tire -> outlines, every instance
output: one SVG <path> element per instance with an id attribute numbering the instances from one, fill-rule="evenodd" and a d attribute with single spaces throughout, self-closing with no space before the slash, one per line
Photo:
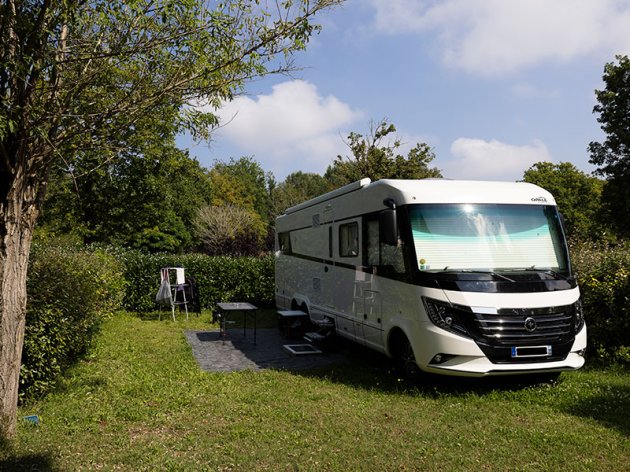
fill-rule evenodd
<path id="1" fill-rule="evenodd" d="M 402 376 L 407 382 L 415 382 L 419 380 L 421 373 L 421 371 L 416 362 L 415 355 L 412 347 L 409 341 L 405 335 L 400 336 L 400 343 L 397 350 L 396 362 Z"/>

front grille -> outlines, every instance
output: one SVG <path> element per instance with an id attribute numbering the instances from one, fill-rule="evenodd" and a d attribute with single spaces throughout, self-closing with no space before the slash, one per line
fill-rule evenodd
<path id="1" fill-rule="evenodd" d="M 534 309 L 500 309 L 497 314 L 473 313 L 473 320 L 468 328 L 476 342 L 492 362 L 500 363 L 511 362 L 535 362 L 559 360 L 567 357 L 574 338 L 575 305 L 566 306 Z M 551 346 L 551 355 L 529 359 L 511 357 L 511 347 Z"/>
<path id="2" fill-rule="evenodd" d="M 475 314 L 476 332 L 491 345 L 502 346 L 548 344 L 559 342 L 572 335 L 574 312 L 573 306 L 567 306 L 550 313 L 536 313 L 537 310 L 500 310 L 499 315 Z M 526 321 L 530 329 L 526 328 Z"/>

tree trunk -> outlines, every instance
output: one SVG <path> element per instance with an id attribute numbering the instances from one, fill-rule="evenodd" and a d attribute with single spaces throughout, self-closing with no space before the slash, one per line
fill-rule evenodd
<path id="1" fill-rule="evenodd" d="M 26 280 L 33 229 L 38 214 L 37 185 L 33 181 L 29 183 L 23 172 L 5 173 L 5 169 L 1 169 L 0 176 L 0 314 L 0 436 L 5 438 L 13 436 L 16 431 L 19 376 L 24 335 L 26 308 Z"/>

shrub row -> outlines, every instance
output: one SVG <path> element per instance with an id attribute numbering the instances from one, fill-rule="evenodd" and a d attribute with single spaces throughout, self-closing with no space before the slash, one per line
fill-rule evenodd
<path id="1" fill-rule="evenodd" d="M 34 245 L 31 256 L 27 288 L 28 303 L 20 382 L 20 399 L 40 396 L 50 389 L 59 373 L 87 352 L 103 320 L 121 307 L 138 313 L 155 310 L 155 299 L 160 283 L 160 269 L 164 267 L 185 267 L 187 277 L 193 277 L 198 287 L 201 308 L 212 308 L 220 301 L 249 301 L 262 307 L 273 305 L 274 295 L 273 258 L 233 257 L 211 257 L 198 254 L 183 255 L 147 254 L 140 251 L 115 248 L 84 247 L 66 242 L 59 244 L 51 243 Z"/>
<path id="2" fill-rule="evenodd" d="M 630 243 L 613 246 L 608 244 L 587 242 L 572 244 L 572 257 L 574 268 L 578 276 L 588 333 L 590 355 L 594 355 L 606 362 L 617 362 L 630 365 L 630 297 Z"/>
<path id="3" fill-rule="evenodd" d="M 194 277 L 198 285 L 202 307 L 211 308 L 219 301 L 249 301 L 263 306 L 272 305 L 274 300 L 274 276 L 273 257 L 259 258 L 210 257 L 201 255 L 184 255 L 180 256 L 147 254 L 135 251 L 125 251 L 121 253 L 126 269 L 125 276 L 130 285 L 127 291 L 124 303 L 126 308 L 133 311 L 147 311 L 154 308 L 154 298 L 159 286 L 159 268 L 164 267 L 185 267 L 187 275 Z M 606 362 L 618 362 L 630 364 L 630 342 L 627 334 L 630 330 L 630 242 L 614 246 L 591 243 L 574 243 L 571 248 L 573 263 L 578 276 L 588 331 L 589 355 L 597 357 Z"/>
<path id="4" fill-rule="evenodd" d="M 164 267 L 185 267 L 187 277 L 192 277 L 198 286 L 201 308 L 213 308 L 219 301 L 248 301 L 264 307 L 274 305 L 274 276 L 273 257 L 211 257 L 198 254 L 183 255 L 149 254 L 134 250 L 93 248 L 89 249 L 67 245 L 59 246 L 49 244 L 45 246 L 35 245 L 32 251 L 28 283 L 28 301 L 25 340 L 21 372 L 21 396 L 38 396 L 47 390 L 64 367 L 75 361 L 88 350 L 102 320 L 122 307 L 131 311 L 144 312 L 153 310 L 160 280 L 160 269 Z M 572 244 L 573 263 L 578 276 L 589 334 L 589 352 L 607 362 L 630 363 L 630 345 L 627 334 L 630 330 L 630 245 L 612 246 L 590 243 Z"/>
<path id="5" fill-rule="evenodd" d="M 28 296 L 24 344 L 20 377 L 20 398 L 40 396 L 49 389 L 60 372 L 88 351 L 103 319 L 121 308 L 126 284 L 123 275 L 123 268 L 119 261 L 102 251 L 89 251 L 68 245 L 50 245 L 42 246 L 35 244 L 32 250 L 27 285 Z"/>
<path id="6" fill-rule="evenodd" d="M 198 288 L 201 308 L 213 308 L 218 302 L 229 301 L 247 301 L 262 306 L 271 306 L 274 301 L 274 276 L 273 257 L 269 256 L 263 258 L 218 256 L 214 257 L 198 254 L 181 255 L 151 254 L 130 250 L 119 252 L 118 257 L 126 268 L 125 277 L 129 284 L 124 299 L 125 308 L 131 311 L 152 311 L 155 307 L 155 299 L 160 283 L 160 269 L 167 267 L 183 267 L 187 278 L 193 278 Z"/>

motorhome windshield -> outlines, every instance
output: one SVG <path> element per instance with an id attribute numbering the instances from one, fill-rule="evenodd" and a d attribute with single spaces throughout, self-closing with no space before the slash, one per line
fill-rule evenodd
<path id="1" fill-rule="evenodd" d="M 556 206 L 497 204 L 427 204 L 410 207 L 410 222 L 419 270 L 438 271 L 486 271 L 497 272 L 508 270 L 539 270 L 568 275 L 567 252 Z"/>

